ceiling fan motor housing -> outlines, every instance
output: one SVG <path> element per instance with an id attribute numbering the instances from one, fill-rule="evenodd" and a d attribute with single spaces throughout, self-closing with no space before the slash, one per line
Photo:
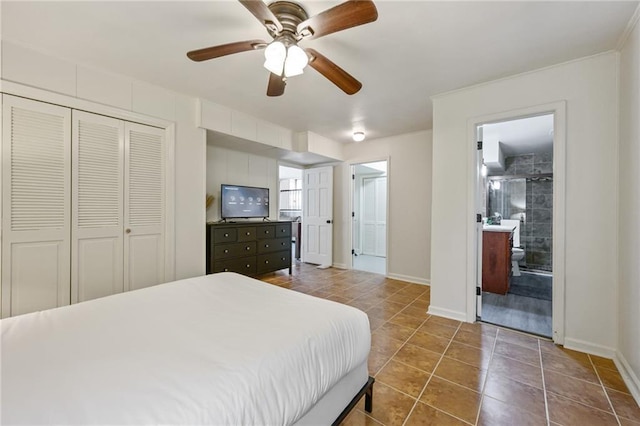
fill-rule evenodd
<path id="1" fill-rule="evenodd" d="M 295 41 L 299 40 L 303 37 L 297 33 L 297 28 L 299 24 L 308 19 L 308 14 L 299 4 L 288 1 L 277 1 L 268 5 L 269 10 L 276 16 L 282 25 L 283 31 L 279 34 L 274 29 L 267 25 L 267 29 L 270 35 L 274 38 L 286 34 L 294 38 Z"/>

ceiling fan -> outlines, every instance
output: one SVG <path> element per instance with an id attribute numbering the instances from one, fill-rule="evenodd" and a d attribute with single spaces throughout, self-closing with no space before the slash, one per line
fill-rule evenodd
<path id="1" fill-rule="evenodd" d="M 336 32 L 375 21 L 378 15 L 373 0 L 350 0 L 310 17 L 300 5 L 291 1 L 276 1 L 268 5 L 261 0 L 239 0 L 241 4 L 253 14 L 265 27 L 273 40 L 270 44 L 262 40 L 247 40 L 190 51 L 186 55 L 193 61 L 203 61 L 245 51 L 265 49 L 265 66 L 270 72 L 267 91 L 267 96 L 281 96 L 284 92 L 287 78 L 301 74 L 304 68 L 309 65 L 349 95 L 357 93 L 363 87 L 360 82 L 333 62 L 312 48 L 302 49 L 297 43 L 306 39 L 315 39 Z"/>

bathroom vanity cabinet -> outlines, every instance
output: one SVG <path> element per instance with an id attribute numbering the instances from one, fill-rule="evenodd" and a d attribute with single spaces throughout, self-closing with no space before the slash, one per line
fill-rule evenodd
<path id="1" fill-rule="evenodd" d="M 511 257 L 513 241 L 513 231 L 504 232 L 488 231 L 483 231 L 482 264 L 482 287 L 483 291 L 505 295 L 508 291 L 511 272 Z"/>

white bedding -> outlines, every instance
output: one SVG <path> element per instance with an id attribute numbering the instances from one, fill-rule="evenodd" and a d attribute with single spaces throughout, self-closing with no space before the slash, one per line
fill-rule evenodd
<path id="1" fill-rule="evenodd" d="M 233 273 L 222 273 L 170 283 L 60 308 L 1 320 L 1 424 L 153 424 L 276 425 L 293 423 L 307 412 L 340 378 L 365 361 L 370 350 L 370 331 L 366 314 L 354 308 L 283 289 Z"/>

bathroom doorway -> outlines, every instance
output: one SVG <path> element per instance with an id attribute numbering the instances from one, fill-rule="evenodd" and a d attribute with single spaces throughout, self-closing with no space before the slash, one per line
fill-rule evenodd
<path id="1" fill-rule="evenodd" d="M 482 181 L 479 186 L 482 216 L 482 230 L 479 239 L 482 244 L 482 257 L 478 259 L 481 272 L 481 299 L 478 314 L 481 321 L 551 338 L 553 334 L 553 228 L 554 114 L 539 115 L 484 124 L 478 134 L 482 134 Z"/>
<path id="2" fill-rule="evenodd" d="M 292 221 L 292 260 L 300 262 L 301 256 L 302 229 L 301 224 L 303 210 L 302 197 L 303 169 L 283 165 L 279 165 L 278 170 L 279 193 L 278 208 L 279 212 L 278 217 L 278 221 Z"/>
<path id="3" fill-rule="evenodd" d="M 353 164 L 351 168 L 352 176 L 352 265 L 353 269 L 376 273 L 385 275 L 387 270 L 386 261 L 387 244 L 386 240 L 387 232 L 387 160 L 365 163 Z"/>

